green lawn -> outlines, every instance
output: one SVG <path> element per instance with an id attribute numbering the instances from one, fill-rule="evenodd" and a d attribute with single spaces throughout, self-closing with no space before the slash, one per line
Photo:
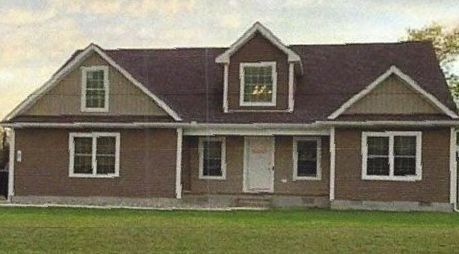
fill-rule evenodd
<path id="1" fill-rule="evenodd" d="M 401 213 L 349 211 L 311 210 L 239 211 L 231 212 L 185 211 L 170 211 L 79 209 L 55 208 L 0 208 L 0 252 L 33 252 L 60 253 L 64 252 L 107 253 L 255 253 L 316 253 L 320 252 L 351 253 L 398 253 L 402 252 L 441 253 L 459 252 L 459 214 L 425 213 Z"/>

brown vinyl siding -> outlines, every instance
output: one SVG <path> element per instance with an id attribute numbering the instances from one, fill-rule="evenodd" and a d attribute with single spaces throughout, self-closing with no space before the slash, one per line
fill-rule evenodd
<path id="1" fill-rule="evenodd" d="M 115 178 L 83 178 L 69 177 L 69 132 L 84 132 L 80 130 L 58 129 L 16 129 L 16 149 L 22 151 L 22 162 L 15 162 L 15 196 L 26 196 L 30 195 L 41 196 L 103 196 L 126 197 L 175 197 L 176 129 L 120 130 L 85 130 L 93 131 L 120 132 L 120 176 Z"/>
<path id="2" fill-rule="evenodd" d="M 226 138 L 226 180 L 215 180 L 199 179 L 199 153 L 198 149 L 199 139 L 198 137 L 185 137 L 184 140 L 187 144 L 188 149 L 187 150 L 190 154 L 184 157 L 189 158 L 189 161 L 184 161 L 184 167 L 186 167 L 189 172 L 189 184 L 191 193 L 196 194 L 237 194 L 242 192 L 243 174 L 243 160 L 242 160 L 244 153 L 244 137 L 230 136 Z"/>
<path id="3" fill-rule="evenodd" d="M 414 182 L 400 181 L 370 180 L 362 180 L 361 134 L 363 130 L 351 129 L 336 129 L 336 157 L 335 200 L 383 201 L 408 201 L 431 202 L 449 202 L 449 164 L 450 128 L 433 128 L 429 129 L 416 130 L 410 129 L 407 131 L 422 131 L 422 180 Z M 408 129 L 394 129 L 394 131 L 402 131 Z"/>
<path id="4" fill-rule="evenodd" d="M 42 116 L 65 115 L 133 115 L 166 116 L 167 114 L 147 95 L 132 83 L 118 71 L 110 65 L 96 53 L 92 53 L 88 58 L 84 60 L 80 66 L 74 69 L 68 74 L 55 86 L 51 89 L 30 108 L 22 115 L 38 115 Z M 95 113 L 81 112 L 82 76 L 82 71 L 80 67 L 96 66 L 101 65 L 109 66 L 109 112 Z"/>
<path id="5" fill-rule="evenodd" d="M 289 77 L 287 55 L 258 33 L 256 35 L 231 56 L 228 73 L 228 106 L 229 110 L 239 110 L 243 109 L 256 110 L 286 110 L 288 107 L 288 81 Z M 276 62 L 277 80 L 277 90 L 276 105 L 275 107 L 269 106 L 239 106 L 240 100 L 240 63 L 249 62 L 262 62 L 265 61 L 272 61 Z"/>
<path id="6" fill-rule="evenodd" d="M 392 75 L 376 87 L 368 94 L 357 102 L 347 110 L 346 109 L 345 114 L 437 114 L 442 113 L 417 91 L 413 89 L 406 84 L 399 78 L 393 75 Z"/>
<path id="7" fill-rule="evenodd" d="M 227 163 L 226 174 L 226 180 L 207 180 L 199 179 L 199 166 L 198 137 L 184 137 L 184 147 L 182 181 L 184 184 L 184 189 L 189 191 L 193 194 L 239 194 L 243 193 L 243 169 L 244 147 L 244 137 L 236 136 L 226 136 L 226 159 Z M 329 137 L 322 137 L 322 151 L 321 158 L 322 176 L 321 180 L 306 180 L 292 181 L 293 175 L 293 137 L 289 136 L 279 136 L 275 138 L 275 156 L 274 160 L 275 164 L 274 189 L 274 194 L 298 195 L 311 196 L 324 196 L 328 195 L 329 185 Z M 282 179 L 287 179 L 286 183 L 282 183 Z"/>
<path id="8" fill-rule="evenodd" d="M 329 168 L 330 164 L 329 155 L 329 137 L 321 137 L 321 180 L 299 180 L 293 181 L 293 137 L 289 136 L 276 136 L 275 151 L 275 184 L 274 189 L 276 194 L 295 194 L 300 195 L 323 196 L 329 196 Z M 283 179 L 287 179 L 286 183 L 281 182 Z"/>

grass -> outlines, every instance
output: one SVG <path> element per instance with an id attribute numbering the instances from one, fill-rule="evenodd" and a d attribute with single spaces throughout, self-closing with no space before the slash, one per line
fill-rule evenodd
<path id="1" fill-rule="evenodd" d="M 429 213 L 402 213 L 351 211 L 309 210 L 238 211 L 230 212 L 183 211 L 157 211 L 114 209 L 115 210 L 55 208 L 0 208 L 0 252 L 15 253 L 165 253 L 316 253 L 324 252 L 341 253 L 459 253 L 459 214 Z"/>

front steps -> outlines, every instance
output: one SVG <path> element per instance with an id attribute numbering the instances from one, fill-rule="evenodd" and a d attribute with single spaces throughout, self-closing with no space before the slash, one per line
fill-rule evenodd
<path id="1" fill-rule="evenodd" d="M 244 196 L 236 198 L 235 202 L 235 206 L 237 207 L 241 207 L 260 208 L 271 208 L 272 206 L 272 197 L 258 196 Z"/>
<path id="2" fill-rule="evenodd" d="M 320 208 L 325 208 L 329 207 L 329 200 L 328 196 L 306 196 L 290 195 L 268 194 L 187 194 L 189 193 L 183 195 L 182 201 L 185 205 L 197 207 L 201 207 L 220 208 L 224 207 L 245 208 L 259 208 L 263 209 L 274 208 L 309 208 L 313 207 Z"/>

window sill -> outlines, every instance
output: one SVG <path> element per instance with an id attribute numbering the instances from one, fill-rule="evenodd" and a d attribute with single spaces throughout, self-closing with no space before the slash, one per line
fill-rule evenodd
<path id="1" fill-rule="evenodd" d="M 368 176 L 362 176 L 362 180 L 369 181 L 389 181 L 408 182 L 412 182 L 421 181 L 422 179 L 422 177 L 421 176 L 409 177 L 386 177 Z"/>
<path id="2" fill-rule="evenodd" d="M 321 177 L 295 177 L 294 176 L 293 181 L 318 181 L 322 180 Z"/>
<path id="3" fill-rule="evenodd" d="M 276 105 L 276 103 L 268 102 L 240 102 L 239 106 L 244 107 L 275 107 Z"/>
<path id="4" fill-rule="evenodd" d="M 203 176 L 199 176 L 199 180 L 222 180 L 220 181 L 226 180 L 226 177 L 219 177 Z"/>
<path id="5" fill-rule="evenodd" d="M 81 112 L 90 113 L 104 113 L 109 112 L 108 108 L 83 108 L 82 107 Z"/>
<path id="6" fill-rule="evenodd" d="M 116 178 L 120 176 L 118 175 L 113 175 L 115 174 L 109 175 L 94 175 L 90 174 L 92 175 L 86 174 L 72 174 L 68 176 L 71 178 Z"/>

